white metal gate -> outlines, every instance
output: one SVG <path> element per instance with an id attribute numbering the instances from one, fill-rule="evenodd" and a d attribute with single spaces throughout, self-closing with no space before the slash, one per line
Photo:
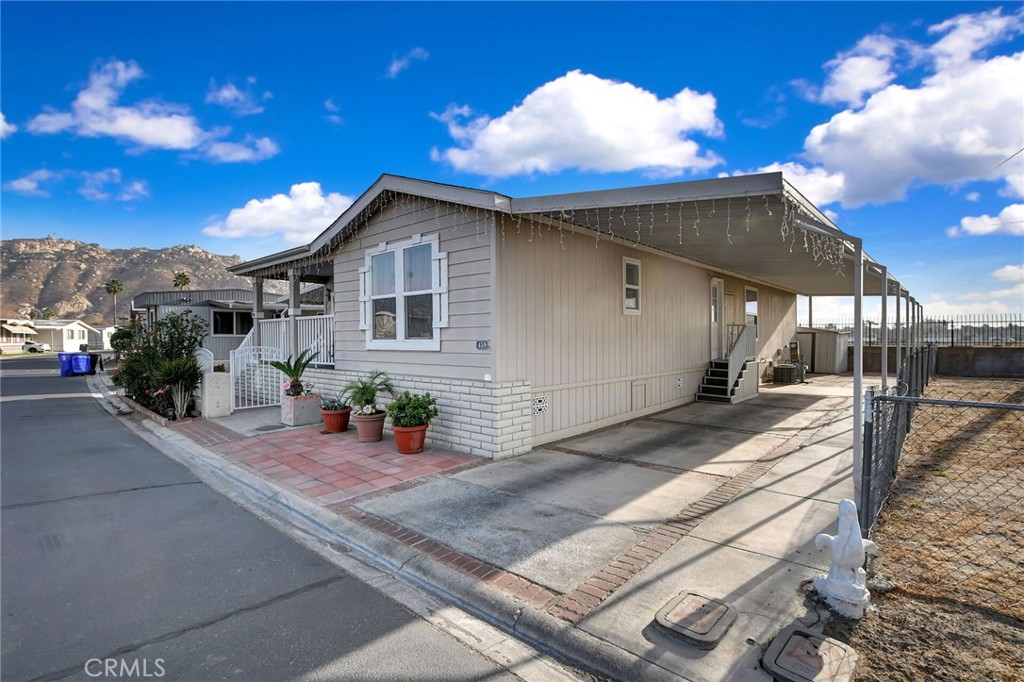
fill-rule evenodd
<path id="1" fill-rule="evenodd" d="M 248 346 L 230 352 L 231 396 L 232 410 L 267 406 L 280 405 L 282 392 L 283 374 L 270 366 L 269 362 L 282 359 L 281 349 L 263 346 Z"/>

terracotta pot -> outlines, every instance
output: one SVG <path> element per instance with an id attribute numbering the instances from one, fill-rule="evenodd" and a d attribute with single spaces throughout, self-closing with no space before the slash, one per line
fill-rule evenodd
<path id="1" fill-rule="evenodd" d="M 348 429 L 350 416 L 351 412 L 351 408 L 345 408 L 341 410 L 327 410 L 321 409 L 321 414 L 324 425 L 324 430 L 330 433 L 344 432 Z"/>
<path id="2" fill-rule="evenodd" d="M 351 418 L 355 421 L 358 437 L 358 441 L 363 443 L 376 442 L 382 439 L 384 420 L 386 416 L 386 412 L 381 412 L 372 415 L 356 414 Z"/>
<path id="3" fill-rule="evenodd" d="M 428 425 L 416 425 L 418 426 L 404 427 L 393 426 L 396 445 L 400 454 L 417 454 L 422 452 L 424 448 L 425 436 Z"/>

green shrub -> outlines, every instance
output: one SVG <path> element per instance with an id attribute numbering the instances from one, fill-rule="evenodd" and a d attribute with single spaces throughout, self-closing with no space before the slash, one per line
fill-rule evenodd
<path id="1" fill-rule="evenodd" d="M 120 342 L 125 349 L 120 362 L 119 385 L 124 388 L 127 395 L 143 406 L 167 417 L 181 416 L 176 409 L 172 391 L 174 385 L 164 380 L 165 362 L 177 360 L 195 363 L 194 353 L 202 344 L 207 332 L 207 322 L 187 311 L 180 314 L 175 314 L 158 321 L 149 329 L 135 322 L 123 331 L 130 335 L 130 343 L 123 334 Z M 172 376 L 180 377 L 186 372 L 185 365 L 179 363 Z M 196 388 L 193 383 L 190 393 Z"/>
<path id="2" fill-rule="evenodd" d="M 436 399 L 428 393 L 421 395 L 412 395 L 409 391 L 405 391 L 386 407 L 387 412 L 394 426 L 405 427 L 424 425 L 429 425 L 432 420 L 437 417 Z"/>

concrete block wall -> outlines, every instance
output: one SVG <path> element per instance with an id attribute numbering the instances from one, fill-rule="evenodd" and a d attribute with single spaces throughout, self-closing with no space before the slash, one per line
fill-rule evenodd
<path id="1" fill-rule="evenodd" d="M 529 382 L 490 382 L 389 374 L 396 391 L 400 393 L 405 390 L 415 394 L 429 393 L 436 398 L 439 415 L 431 424 L 427 432 L 427 444 L 484 457 L 498 459 L 528 453 L 532 448 L 532 394 Z M 314 384 L 313 391 L 320 394 L 335 395 L 349 382 L 367 374 L 353 371 L 324 369 L 307 369 L 303 379 Z M 385 405 L 391 401 L 387 396 L 379 396 L 380 405 Z M 386 421 L 385 429 L 390 433 L 390 421 Z"/>

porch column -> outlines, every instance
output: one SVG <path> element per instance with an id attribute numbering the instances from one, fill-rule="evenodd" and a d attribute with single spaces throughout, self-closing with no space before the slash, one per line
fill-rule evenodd
<path id="1" fill-rule="evenodd" d="M 895 301 L 895 363 L 897 375 L 897 381 L 896 385 L 898 391 L 899 385 L 899 373 L 901 365 L 901 350 L 902 336 L 900 327 L 901 321 L 901 310 L 903 289 L 901 284 L 897 283 L 897 289 Z"/>
<path id="2" fill-rule="evenodd" d="M 853 434 L 853 479 L 855 491 L 854 500 L 861 501 L 861 482 L 863 466 L 864 393 L 863 386 L 863 329 L 862 310 L 864 267 L 863 248 L 862 241 L 858 238 L 854 243 L 853 271 L 854 277 L 854 321 L 853 328 L 854 338 L 853 369 L 854 373 Z"/>
<path id="3" fill-rule="evenodd" d="M 808 295 L 808 328 L 814 328 L 813 317 L 813 296 Z"/>
<path id="4" fill-rule="evenodd" d="M 263 288 L 264 283 L 262 277 L 256 277 L 253 284 L 254 298 L 252 315 L 253 319 L 252 346 L 262 346 L 261 339 L 260 321 L 264 319 Z"/>
<path id="5" fill-rule="evenodd" d="M 887 268 L 884 266 L 880 266 L 882 283 L 881 310 L 880 338 L 881 354 L 881 387 L 883 392 L 887 389 L 888 383 L 888 350 L 887 313 L 888 289 Z"/>
<path id="6" fill-rule="evenodd" d="M 301 273 L 296 269 L 293 268 L 288 270 L 289 282 L 288 336 L 288 347 L 285 354 L 293 356 L 299 354 L 298 343 L 298 317 L 301 316 L 301 283 L 300 279 Z"/>

